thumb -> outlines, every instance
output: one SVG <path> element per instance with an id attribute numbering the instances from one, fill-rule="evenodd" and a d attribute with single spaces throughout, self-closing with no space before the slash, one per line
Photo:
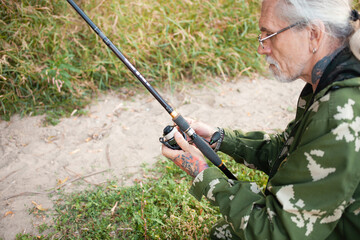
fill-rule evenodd
<path id="1" fill-rule="evenodd" d="M 188 152 L 189 148 L 190 145 L 179 132 L 177 132 L 174 134 L 175 140 L 182 150 L 186 152 L 187 150 Z"/>

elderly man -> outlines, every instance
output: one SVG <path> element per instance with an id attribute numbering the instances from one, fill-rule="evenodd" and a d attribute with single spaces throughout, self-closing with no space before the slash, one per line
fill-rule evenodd
<path id="1" fill-rule="evenodd" d="M 227 180 L 217 168 L 209 167 L 198 149 L 184 140 L 180 134 L 175 134 L 175 138 L 182 150 L 172 150 L 163 146 L 163 154 L 194 178 L 190 192 L 199 200 L 204 196 L 213 204 L 219 206 L 224 219 L 214 226 L 211 233 L 212 239 L 358 239 L 360 235 L 360 54 L 360 24 L 359 13 L 351 8 L 350 0 L 264 0 L 262 4 L 261 17 L 259 22 L 260 32 L 258 53 L 265 55 L 271 71 L 278 80 L 286 82 L 301 79 L 307 83 L 299 98 L 295 121 L 291 122 L 283 133 L 270 135 L 262 132 L 244 133 L 240 130 L 216 129 L 195 121 L 189 121 L 193 128 L 200 136 L 208 139 L 216 131 L 220 131 L 222 137 L 213 147 L 233 157 L 236 161 L 261 170 L 270 176 L 265 192 L 261 192 L 254 183 Z"/>

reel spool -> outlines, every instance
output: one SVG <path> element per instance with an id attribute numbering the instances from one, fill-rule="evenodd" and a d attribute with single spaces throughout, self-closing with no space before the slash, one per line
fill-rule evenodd
<path id="1" fill-rule="evenodd" d="M 175 126 L 173 126 L 169 125 L 165 127 L 163 131 L 163 137 L 160 137 L 159 140 L 160 142 L 169 148 L 173 149 L 174 150 L 181 150 L 181 149 L 178 145 L 175 140 L 174 135 L 177 132 L 179 132 Z M 181 132 L 184 138 L 186 139 L 186 136 L 184 132 Z"/>

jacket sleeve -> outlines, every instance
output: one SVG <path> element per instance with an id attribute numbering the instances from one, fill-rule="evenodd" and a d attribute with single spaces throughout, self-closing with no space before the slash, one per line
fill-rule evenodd
<path id="1" fill-rule="evenodd" d="M 267 194 L 265 195 L 258 189 L 255 183 L 227 180 L 217 168 L 209 168 L 200 173 L 194 180 L 190 192 L 199 200 L 204 196 L 213 204 L 218 206 L 225 219 L 230 225 L 236 234 L 243 239 L 324 239 L 331 234 L 345 210 L 354 201 L 352 197 L 360 182 L 360 165 L 359 158 L 360 138 L 357 134 L 360 130 L 360 116 L 354 122 L 348 121 L 346 123 L 329 119 L 315 121 L 311 120 L 304 128 L 302 139 L 297 149 L 289 154 L 267 186 Z M 326 127 L 330 130 L 324 132 Z M 356 134 L 351 129 L 356 129 Z M 334 127 L 329 128 L 329 124 Z"/>
<path id="2" fill-rule="evenodd" d="M 251 168 L 260 170 L 268 174 L 274 162 L 279 156 L 282 149 L 285 143 L 289 127 L 283 133 L 277 134 L 268 134 L 261 131 L 257 131 L 245 133 L 240 130 L 236 130 L 224 129 L 225 134 L 224 139 L 220 147 L 220 151 L 234 158 L 234 160 L 247 166 Z"/>

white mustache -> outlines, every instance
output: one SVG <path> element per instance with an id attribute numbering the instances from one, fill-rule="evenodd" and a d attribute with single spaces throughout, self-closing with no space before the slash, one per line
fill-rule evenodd
<path id="1" fill-rule="evenodd" d="M 278 62 L 271 57 L 270 56 L 266 56 L 266 60 L 268 64 L 272 64 L 279 70 L 280 70 L 280 66 Z"/>
<path id="2" fill-rule="evenodd" d="M 273 75 L 278 81 L 283 82 L 289 82 L 289 79 L 288 79 L 283 75 L 279 64 L 276 60 L 269 56 L 266 56 L 266 59 L 267 63 L 273 65 L 278 70 L 276 71 L 273 70 L 275 69 L 269 68 Z"/>
<path id="3" fill-rule="evenodd" d="M 290 76 L 286 76 L 282 71 L 280 67 L 280 65 L 276 60 L 269 56 L 266 56 L 266 60 L 268 64 L 272 64 L 278 70 L 276 71 L 275 72 L 273 68 L 270 68 L 270 70 L 273 74 L 276 79 L 281 82 L 290 82 L 295 80 L 296 79 L 294 76 L 294 78 Z"/>

